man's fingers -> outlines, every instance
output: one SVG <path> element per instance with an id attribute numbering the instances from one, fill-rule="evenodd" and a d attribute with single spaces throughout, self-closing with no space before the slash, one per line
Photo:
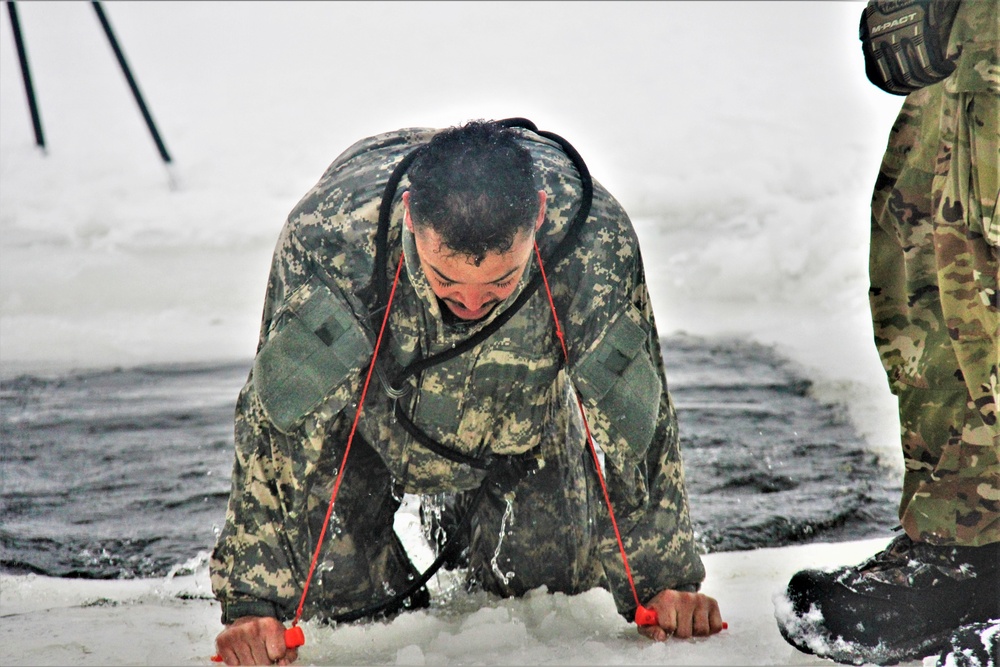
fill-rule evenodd
<path id="1" fill-rule="evenodd" d="M 282 635 L 268 633 L 264 638 L 264 643 L 266 651 L 266 655 L 269 663 L 273 663 L 285 657 L 287 649 Z"/>
<path id="2" fill-rule="evenodd" d="M 270 665 L 273 660 L 269 657 L 267 649 L 263 641 L 258 640 L 251 643 L 251 649 L 253 662 L 247 664 L 258 665 Z"/>
<path id="3" fill-rule="evenodd" d="M 661 641 L 674 637 L 681 639 L 707 636 L 718 633 L 725 627 L 717 600 L 704 594 L 667 590 L 663 590 L 650 601 L 649 606 L 656 610 L 660 628 L 648 627 L 639 630 L 645 636 Z"/>
<path id="4" fill-rule="evenodd" d="M 686 605 L 677 610 L 676 628 L 674 633 L 677 638 L 684 639 L 692 637 L 693 629 L 693 617 L 697 614 L 697 610 L 693 609 L 690 606 Z"/>
<path id="5" fill-rule="evenodd" d="M 701 596 L 693 620 L 693 632 L 694 636 L 708 636 L 722 630 L 722 620 L 717 601 L 711 597 L 705 596 Z"/>
<path id="6" fill-rule="evenodd" d="M 676 607 L 671 607 L 665 610 L 658 610 L 659 625 L 666 635 L 664 638 L 668 638 L 676 633 L 678 629 L 678 611 Z"/>
<path id="7" fill-rule="evenodd" d="M 227 665 L 271 665 L 279 662 L 287 664 L 296 659 L 298 653 L 293 649 L 288 649 L 284 640 L 285 625 L 273 617 L 244 617 L 227 626 L 217 638 L 216 643 L 217 653 Z"/>
<path id="8" fill-rule="evenodd" d="M 692 636 L 701 637 L 711 635 L 709 615 L 710 610 L 707 607 L 699 606 L 692 616 Z"/>
<path id="9" fill-rule="evenodd" d="M 233 649 L 236 654 L 237 662 L 234 664 L 241 665 L 255 665 L 259 663 L 254 660 L 252 647 L 246 643 L 239 643 Z"/>
<path id="10" fill-rule="evenodd" d="M 713 606 L 710 612 L 709 617 L 711 635 L 720 632 L 725 626 L 717 601 Z"/>

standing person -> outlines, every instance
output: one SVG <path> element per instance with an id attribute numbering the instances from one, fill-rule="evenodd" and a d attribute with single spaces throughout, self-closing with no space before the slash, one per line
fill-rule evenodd
<path id="1" fill-rule="evenodd" d="M 941 651 L 941 663 L 996 665 L 1000 618 L 1000 430 L 997 420 L 1000 319 L 998 305 L 1000 222 L 996 216 L 1000 163 L 1000 10 L 997 0 L 937 1 L 933 2 L 870 2 L 863 15 L 861 32 L 869 78 L 886 91 L 907 95 L 890 137 L 873 194 L 870 260 L 870 298 L 876 343 L 893 392 L 898 398 L 905 468 L 899 514 L 903 531 L 879 554 L 859 565 L 830 572 L 800 571 L 787 586 L 788 607 L 776 610 L 782 635 L 797 648 L 842 662 L 891 664 Z"/>
<path id="2" fill-rule="evenodd" d="M 227 625 L 216 640 L 219 655 L 229 664 L 289 662 L 297 655 L 285 646 L 281 621 L 294 618 L 347 443 L 352 444 L 303 610 L 305 618 L 340 620 L 427 606 L 430 598 L 393 529 L 393 516 L 405 492 L 445 497 L 444 513 L 428 507 L 423 517 L 448 533 L 447 562 L 468 567 L 469 586 L 512 597 L 542 585 L 571 595 L 601 585 L 612 592 L 619 611 L 631 621 L 639 601 L 658 613 L 659 625 L 640 628 L 650 638 L 705 636 L 723 628 L 717 602 L 697 591 L 705 575 L 690 524 L 675 412 L 667 386 L 637 240 L 625 210 L 590 175 L 570 145 L 524 120 L 474 122 L 447 130 L 404 129 L 361 140 L 339 156 L 291 213 L 278 241 L 268 284 L 258 351 L 236 410 L 236 455 L 229 509 L 211 561 L 212 583 Z M 608 490 L 634 579 L 633 595 L 586 439 L 581 403 L 604 462 Z M 366 371 L 376 348 L 376 372 L 351 440 Z M 562 327 L 566 358 L 556 331 L 553 309 Z"/>

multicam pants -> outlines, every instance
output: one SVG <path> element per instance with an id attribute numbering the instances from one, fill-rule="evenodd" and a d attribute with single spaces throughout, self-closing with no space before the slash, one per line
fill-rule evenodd
<path id="1" fill-rule="evenodd" d="M 905 470 L 899 515 L 903 526 L 912 539 L 934 543 L 977 546 L 1000 541 L 1000 427 L 997 422 L 1000 315 L 998 309 L 998 252 L 1000 223 L 995 216 L 1000 158 L 1000 96 L 995 92 L 949 93 L 941 83 L 908 95 L 892 131 L 873 198 L 870 270 L 870 298 L 877 347 L 899 404 Z"/>

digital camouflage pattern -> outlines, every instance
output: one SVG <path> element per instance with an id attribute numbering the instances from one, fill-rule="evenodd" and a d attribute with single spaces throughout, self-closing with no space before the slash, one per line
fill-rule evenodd
<path id="1" fill-rule="evenodd" d="M 1000 15 L 995 1 L 963 1 L 949 39 L 949 56 L 956 60 L 957 70 L 942 82 L 909 94 L 892 131 L 873 197 L 870 298 L 877 346 L 899 404 L 905 469 L 900 516 L 903 527 L 913 540 L 942 544 L 977 546 L 1000 541 L 1000 426 L 997 421 L 1000 318 L 998 303 L 1000 224 L 996 216 L 1000 163 Z"/>
<path id="2" fill-rule="evenodd" d="M 620 611 L 630 619 L 635 607 L 586 444 L 574 388 L 582 395 L 595 441 L 603 453 L 609 490 L 641 602 L 666 588 L 696 589 L 705 576 L 690 523 L 674 408 L 667 387 L 637 240 L 627 215 L 615 199 L 595 181 L 591 213 L 568 258 L 545 268 L 566 338 L 570 363 L 563 363 L 546 294 L 539 289 L 510 321 L 478 347 L 409 379 L 404 396 L 390 396 L 383 383 L 372 381 L 303 615 L 323 618 L 383 601 L 416 575 L 393 529 L 393 515 L 405 492 L 462 502 L 478 487 L 484 473 L 433 454 L 403 431 L 391 413 L 397 399 L 415 423 L 447 447 L 469 455 L 534 453 L 542 465 L 505 498 L 492 492 L 476 513 L 468 536 L 471 583 L 502 595 L 518 595 L 545 583 L 550 591 L 576 593 L 600 585 L 611 589 Z M 343 153 L 292 211 L 278 241 L 267 288 L 257 360 L 237 402 L 233 485 L 225 525 L 211 559 L 212 587 L 222 604 L 224 622 L 246 614 L 293 617 L 327 508 L 383 313 L 373 313 L 375 238 L 381 194 L 395 165 L 416 146 L 429 140 L 437 130 L 405 129 L 362 140 Z M 532 260 L 516 292 L 481 322 L 456 322 L 444 315 L 417 262 L 412 236 L 403 226 L 401 196 L 408 183 L 405 177 L 394 195 L 389 238 L 389 282 L 403 252 L 405 266 L 389 312 L 389 337 L 379 355 L 379 369 L 391 377 L 397 367 L 455 345 L 486 325 L 513 301 L 538 269 Z M 575 168 L 556 143 L 523 129 L 523 141 L 535 158 L 539 188 L 548 191 L 547 217 L 536 238 L 544 258 L 561 239 L 580 204 L 581 183 Z"/>

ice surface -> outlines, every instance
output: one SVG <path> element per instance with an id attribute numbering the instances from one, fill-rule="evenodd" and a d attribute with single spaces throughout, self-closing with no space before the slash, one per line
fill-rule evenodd
<path id="1" fill-rule="evenodd" d="M 634 627 L 616 613 L 610 594 L 598 589 L 574 597 L 537 590 L 517 600 L 461 593 L 426 610 L 403 614 L 390 621 L 328 628 L 305 622 L 306 645 L 299 652 L 301 665 L 769 665 L 830 665 L 834 663 L 799 652 L 779 637 L 772 598 L 799 568 L 856 562 L 886 545 L 883 539 L 706 555 L 706 592 L 717 599 L 730 628 L 711 638 L 654 643 L 638 635 Z M 0 576 L 3 622 L 0 626 L 0 663 L 7 665 L 207 665 L 220 624 L 218 604 L 212 599 L 204 563 L 194 573 L 156 580 L 100 581 L 54 579 L 35 576 Z"/>

